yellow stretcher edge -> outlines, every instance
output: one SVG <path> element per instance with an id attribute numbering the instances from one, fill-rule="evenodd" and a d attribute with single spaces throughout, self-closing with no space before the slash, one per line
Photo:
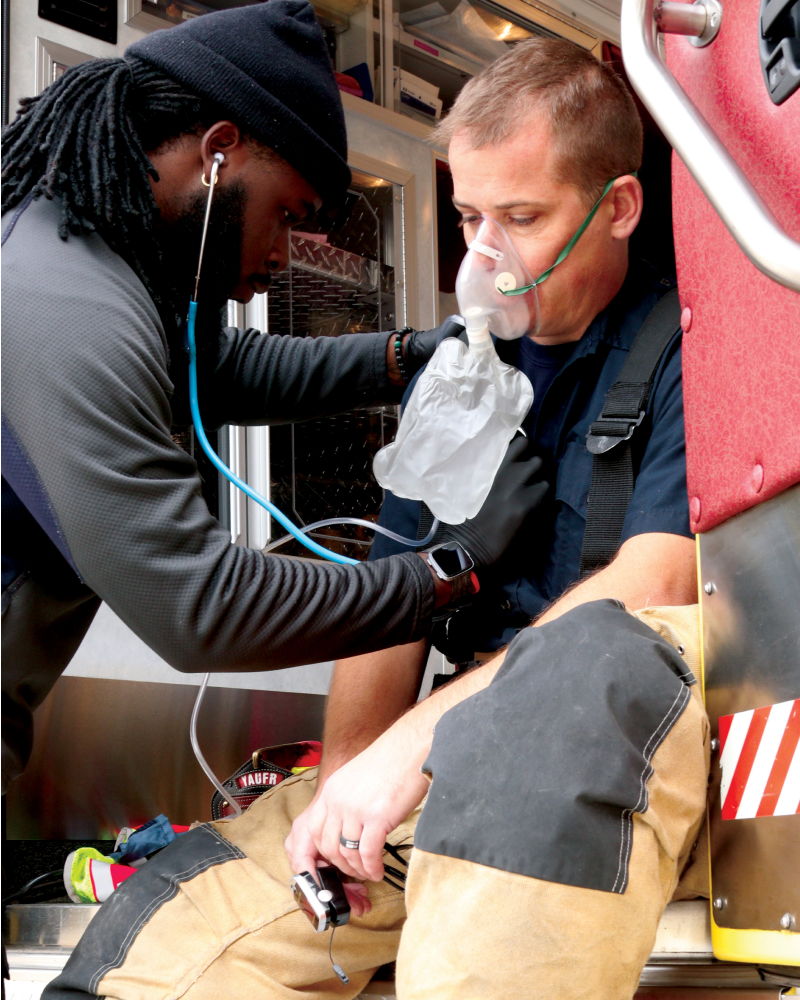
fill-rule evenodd
<path id="1" fill-rule="evenodd" d="M 758 964 L 794 966 L 800 966 L 800 933 L 794 931 L 726 928 L 716 925 L 712 909 L 711 924 L 711 933 L 714 956 L 721 960 Z"/>

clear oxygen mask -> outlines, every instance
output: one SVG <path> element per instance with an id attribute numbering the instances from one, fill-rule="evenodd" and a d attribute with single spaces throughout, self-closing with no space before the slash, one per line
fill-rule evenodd
<path id="1" fill-rule="evenodd" d="M 491 218 L 484 218 L 463 260 L 457 277 L 455 289 L 460 311 L 466 325 L 470 346 L 475 347 L 482 343 L 491 343 L 490 333 L 503 340 L 514 340 L 526 335 L 535 336 L 540 328 L 540 315 L 536 288 L 527 269 L 517 253 L 509 236 L 500 224 Z M 527 289 L 524 293 L 511 296 L 509 292 L 523 288 Z"/>
<path id="2" fill-rule="evenodd" d="M 469 343 L 453 338 L 443 340 L 417 382 L 403 415 L 395 441 L 376 454 L 373 469 L 378 483 L 399 497 L 424 501 L 436 518 L 448 524 L 458 524 L 476 515 L 486 499 L 508 445 L 534 402 L 531 381 L 521 372 L 499 360 L 490 334 L 509 341 L 539 331 L 539 312 L 535 286 L 502 226 L 485 218 L 468 250 L 456 280 L 456 292 Z M 504 296 L 503 291 L 527 286 L 532 286 L 518 296 Z"/>

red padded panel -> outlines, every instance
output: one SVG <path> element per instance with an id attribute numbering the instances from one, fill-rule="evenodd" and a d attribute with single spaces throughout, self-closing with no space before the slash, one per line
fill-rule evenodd
<path id="1" fill-rule="evenodd" d="M 771 282 L 746 259 L 678 157 L 673 155 L 673 212 L 679 287 L 682 305 L 691 309 L 691 324 L 682 341 L 687 434 L 688 485 L 693 530 L 702 532 L 800 481 L 800 295 Z M 800 91 L 776 108 L 766 93 L 758 53 L 759 0 L 725 0 L 721 31 L 713 44 L 700 50 L 678 35 L 666 37 L 668 66 L 787 232 L 800 241 Z"/>

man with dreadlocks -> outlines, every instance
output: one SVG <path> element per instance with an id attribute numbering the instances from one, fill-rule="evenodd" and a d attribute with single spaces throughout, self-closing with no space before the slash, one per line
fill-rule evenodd
<path id="1" fill-rule="evenodd" d="M 353 567 L 282 559 L 236 546 L 202 501 L 197 465 L 170 437 L 173 427 L 190 423 L 181 330 L 193 286 L 211 166 L 223 154 L 207 239 L 197 326 L 200 391 L 206 425 L 288 422 L 401 400 L 405 383 L 431 355 L 442 332 L 411 333 L 398 344 L 394 332 L 310 340 L 223 328 L 221 316 L 228 297 L 245 302 L 268 289 L 272 272 L 288 264 L 290 228 L 343 197 L 350 182 L 342 105 L 322 34 L 307 0 L 275 0 L 209 15 L 146 37 L 129 48 L 124 58 L 90 61 L 68 70 L 38 98 L 28 99 L 3 137 L 4 354 L 3 379 L 3 787 L 24 768 L 32 746 L 32 713 L 67 666 L 103 599 L 157 654 L 182 671 L 242 671 L 281 668 L 408 643 L 426 635 L 434 608 L 451 601 L 451 588 L 415 553 Z M 525 485 L 539 463 L 512 452 L 500 472 L 520 493 L 520 500 L 470 525 L 486 567 L 506 550 L 539 495 Z"/>

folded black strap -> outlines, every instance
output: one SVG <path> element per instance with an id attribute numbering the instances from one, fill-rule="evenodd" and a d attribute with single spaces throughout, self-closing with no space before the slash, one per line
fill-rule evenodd
<path id="1" fill-rule="evenodd" d="M 601 414 L 591 426 L 587 435 L 587 448 L 594 456 L 591 483 L 587 503 L 587 519 L 581 555 L 581 577 L 609 563 L 619 549 L 625 516 L 633 493 L 634 485 L 631 439 L 644 419 L 657 367 L 666 348 L 680 328 L 680 305 L 677 288 L 662 297 L 647 317 L 639 331 L 618 379 L 608 391 Z"/>

